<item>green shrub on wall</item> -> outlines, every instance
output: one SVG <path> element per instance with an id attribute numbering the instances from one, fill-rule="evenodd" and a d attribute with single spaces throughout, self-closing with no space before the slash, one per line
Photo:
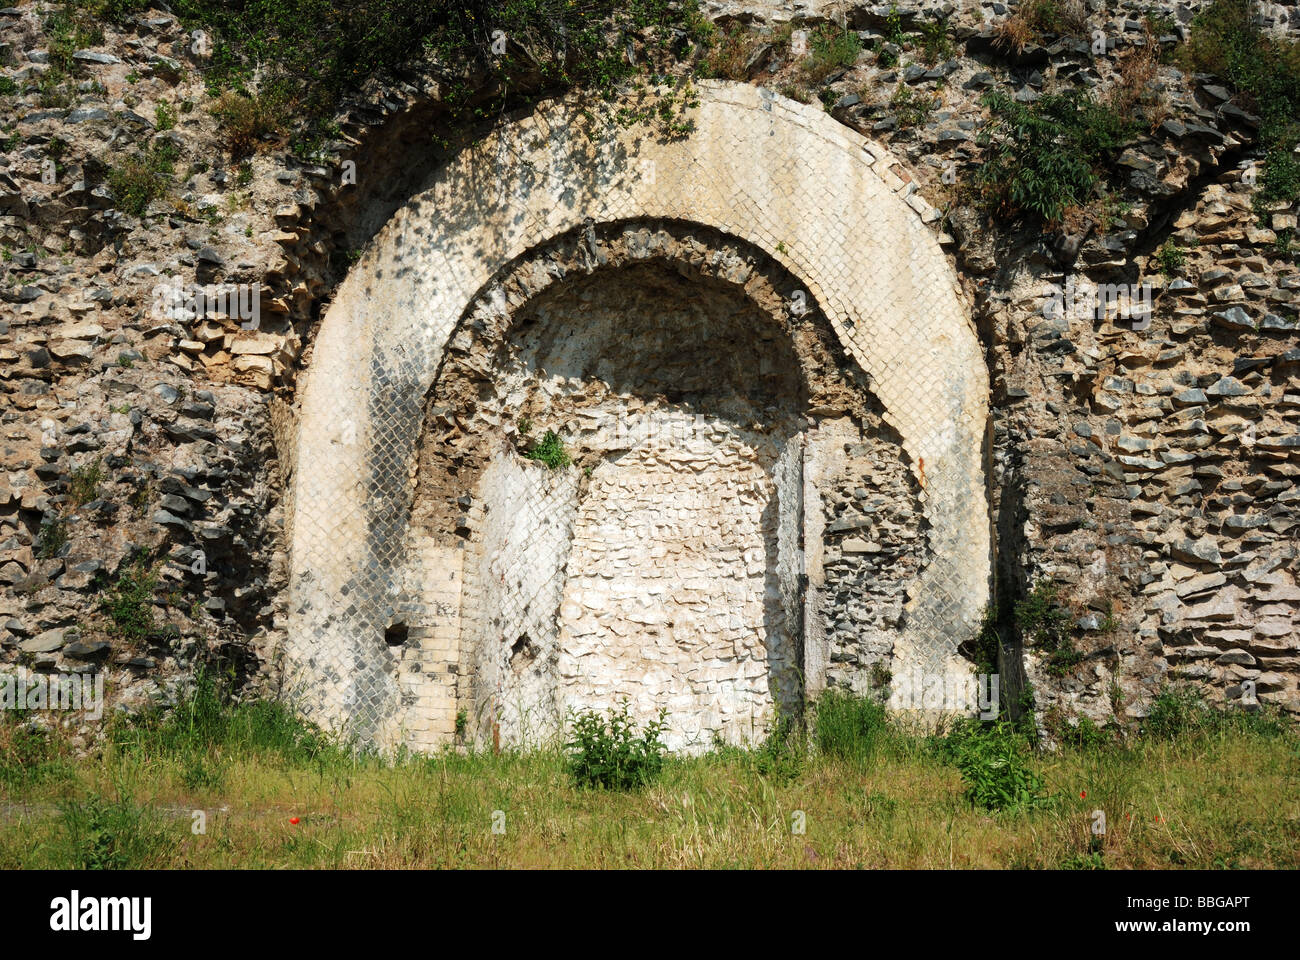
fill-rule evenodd
<path id="1" fill-rule="evenodd" d="M 532 445 L 524 456 L 542 463 L 552 470 L 561 469 L 570 465 L 572 461 L 563 444 L 561 437 L 554 430 L 548 430 L 541 439 Z"/>
<path id="2" fill-rule="evenodd" d="M 1082 660 L 1082 655 L 1074 648 L 1071 636 L 1071 618 L 1069 612 L 1060 602 L 1057 587 L 1049 581 L 1040 581 L 1026 597 L 1015 605 L 1015 620 L 1022 635 L 1046 655 L 1045 668 L 1054 675 L 1062 675 Z"/>
<path id="3" fill-rule="evenodd" d="M 982 98 L 993 118 L 980 136 L 980 144 L 987 148 L 986 161 L 976 178 L 986 202 L 995 213 L 1009 219 L 1026 217 L 1052 224 L 1060 222 L 1069 208 L 1084 207 L 1099 199 L 1097 188 L 1102 182 L 1101 172 L 1135 133 L 1133 123 L 1082 91 L 1072 90 L 1044 97 L 1030 105 L 1023 104 L 1000 92 L 990 92 Z"/>

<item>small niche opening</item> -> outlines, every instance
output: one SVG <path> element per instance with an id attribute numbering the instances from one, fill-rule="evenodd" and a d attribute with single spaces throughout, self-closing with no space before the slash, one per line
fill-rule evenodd
<path id="1" fill-rule="evenodd" d="M 388 646 L 393 647 L 399 647 L 406 644 L 409 636 L 409 629 L 407 624 L 399 622 L 391 625 L 385 630 L 385 641 Z"/>
<path id="2" fill-rule="evenodd" d="M 510 665 L 513 670 L 520 671 L 532 664 L 537 655 L 537 650 L 528 634 L 522 634 L 511 647 L 510 660 Z"/>

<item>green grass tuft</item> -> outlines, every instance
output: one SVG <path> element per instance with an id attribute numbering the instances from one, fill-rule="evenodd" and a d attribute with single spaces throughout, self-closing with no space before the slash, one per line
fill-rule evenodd
<path id="1" fill-rule="evenodd" d="M 876 700 L 856 697 L 834 689 L 825 692 L 818 700 L 816 706 L 813 743 L 817 752 L 823 756 L 855 764 L 869 763 L 892 734 L 885 706 Z"/>

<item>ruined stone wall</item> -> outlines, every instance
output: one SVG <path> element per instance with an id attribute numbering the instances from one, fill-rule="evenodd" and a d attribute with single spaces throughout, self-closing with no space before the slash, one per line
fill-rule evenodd
<path id="1" fill-rule="evenodd" d="M 896 456 L 886 428 L 864 429 L 858 424 L 837 419 L 823 424 L 816 437 L 816 486 L 824 520 L 820 562 L 823 583 L 815 616 L 827 626 L 829 658 L 827 683 L 863 695 L 884 692 L 895 663 L 894 640 L 905 617 L 918 571 L 924 567 L 929 557 L 928 530 L 918 499 L 919 487 Z"/>
<path id="2" fill-rule="evenodd" d="M 671 712 L 673 745 L 705 745 L 743 719 L 741 737 L 761 735 L 772 711 L 768 680 L 792 669 L 791 638 L 775 595 L 768 601 L 769 553 L 775 554 L 777 502 L 770 474 L 802 393 L 797 360 L 768 328 L 772 323 L 729 284 L 693 282 L 675 270 L 645 264 L 612 271 L 607 263 L 597 274 L 534 298 L 512 322 L 510 340 L 499 349 L 485 387 L 454 412 L 459 428 L 476 447 L 498 450 L 488 470 L 532 474 L 525 489 L 503 496 L 481 480 L 487 527 L 498 526 L 512 548 L 485 533 L 479 548 L 486 586 L 503 583 L 503 595 L 482 596 L 468 618 L 486 625 L 474 648 L 509 660 L 476 669 L 474 702 L 483 711 L 506 714 L 500 733 L 511 741 L 553 734 L 568 708 L 607 708 L 627 696 L 637 716 L 652 716 L 661 707 Z M 501 425 L 518 432 L 520 422 L 530 428 L 524 449 L 547 430 L 559 431 L 580 472 L 581 484 L 553 480 L 541 463 L 520 471 Z M 435 404 L 455 388 L 459 365 L 473 362 L 470 355 L 445 366 L 435 385 Z M 528 623 L 510 623 L 509 610 L 525 600 Z M 438 489 L 453 487 L 469 464 L 459 459 L 455 478 L 439 478 Z M 550 700 L 542 704 L 529 687 L 549 685 Z M 518 710 L 510 702 L 518 695 L 532 710 Z M 553 489 L 558 482 L 570 494 L 562 502 Z M 424 450 L 447 450 L 447 444 L 425 442 Z"/>
<path id="3" fill-rule="evenodd" d="M 1159 66 L 1150 86 L 1166 114 L 1165 120 L 1118 158 L 1123 215 L 1061 236 L 995 236 L 959 210 L 952 224 L 961 269 L 975 281 L 977 312 L 987 337 L 995 407 L 993 501 L 998 517 L 1000 635 L 1011 645 L 1001 663 L 1014 710 L 1031 703 L 1040 722 L 1087 716 L 1098 723 L 1143 717 L 1154 697 L 1172 682 L 1193 680 L 1212 701 L 1241 704 L 1243 679 L 1253 681 L 1259 701 L 1300 710 L 1293 669 L 1300 636 L 1287 603 L 1295 588 L 1296 263 L 1278 237 L 1295 221 L 1286 204 L 1260 218 L 1252 207 L 1255 119 L 1208 77 L 1189 78 L 1169 64 Z M 1067 659 L 1056 657 L 1014 621 L 1015 603 L 1045 583 L 1055 585 L 1072 619 Z M 1154 309 L 1148 322 L 1053 307 L 1064 291 L 1116 284 L 1152 284 Z M 1105 86 L 1116 82 L 1115 59 L 1057 45 L 1042 73 L 1008 72 L 1028 103 L 1056 76 L 1092 70 Z M 1142 39 L 1142 11 L 1128 7 L 1128 18 L 1097 18 L 1117 57 Z M 952 118 L 943 117 L 916 137 L 916 150 L 949 137 Z M 1295 10 L 1272 6 L 1272 29 L 1296 33 Z M 1184 262 L 1165 272 L 1157 252 L 1171 242 L 1184 253 Z M 1180 33 L 1204 3 L 1169 7 Z M 1177 35 L 1159 38 L 1168 49 Z"/>
<path id="4" fill-rule="evenodd" d="M 755 48 L 748 81 L 709 89 L 686 143 L 581 135 L 562 105 L 511 118 L 460 158 L 429 148 L 424 133 L 442 121 L 442 90 L 434 77 L 416 68 L 403 81 L 375 81 L 339 114 L 340 138 L 307 163 L 271 147 L 249 159 L 246 172 L 223 155 L 203 85 L 179 22 L 156 9 L 106 29 L 105 43 L 82 59 L 77 102 L 49 104 L 37 84 L 48 69 L 48 42 L 33 4 L 0 12 L 0 67 L 19 89 L 0 97 L 8 139 L 0 156 L 0 652 L 40 670 L 105 670 L 111 705 L 132 710 L 174 697 L 176 685 L 209 655 L 279 691 L 278 665 L 297 621 L 329 640 L 293 652 L 342 693 L 303 698 L 309 715 L 363 718 L 354 731 L 379 742 L 446 743 L 464 709 L 484 738 L 491 705 L 482 690 L 560 654 L 560 624 L 535 610 L 507 612 L 490 589 L 484 544 L 511 542 L 499 503 L 536 502 L 555 525 L 546 555 L 518 553 L 548 607 L 596 565 L 590 490 L 622 502 L 610 457 L 629 457 L 594 438 L 618 420 L 652 434 L 698 411 L 555 393 L 572 409 L 562 426 L 568 446 L 587 449 L 592 476 L 548 474 L 522 454 L 512 397 L 461 422 L 479 398 L 450 388 L 497 383 L 504 369 L 483 350 L 487 319 L 515 318 L 548 282 L 519 282 L 519 269 L 595 275 L 619 245 L 642 246 L 642 259 L 693 263 L 692 291 L 702 276 L 745 285 L 745 298 L 778 318 L 806 386 L 780 443 L 726 415 L 702 418 L 728 478 L 753 478 L 780 507 L 746 528 L 776 558 L 764 560 L 763 605 L 803 607 L 799 641 L 804 699 L 831 685 L 887 695 L 898 663 L 941 661 L 960 674 L 973 666 L 968 645 L 987 600 L 996 600 L 1004 692 L 1040 717 L 1135 720 L 1170 680 L 1193 680 L 1215 699 L 1236 702 L 1251 680 L 1263 702 L 1300 710 L 1300 627 L 1296 623 L 1297 264 L 1285 241 L 1295 207 L 1279 204 L 1259 219 L 1248 172 L 1258 127 L 1232 90 L 1164 63 L 1147 87 L 1168 112 L 1118 159 L 1119 207 L 1108 221 L 1051 232 L 984 218 L 963 192 L 981 161 L 989 89 L 1029 102 L 1069 86 L 1108 95 L 1119 79 L 1119 58 L 1143 44 L 1151 4 L 1086 3 L 1087 35 L 1042 38 L 1013 53 L 995 44 L 1002 4 L 899 4 L 905 30 L 951 13 L 949 60 L 888 66 L 869 50 L 818 89 L 798 91 L 799 60 L 778 42 Z M 847 24 L 870 46 L 890 31 L 889 7 L 851 4 L 718 4 L 708 10 L 761 31 L 788 22 Z M 106 170 L 133 148 L 175 143 L 178 169 L 168 196 L 136 216 L 118 210 Z M 1152 281 L 1156 308 L 1149 328 L 1043 309 L 1063 287 Z M 159 284 L 262 283 L 261 323 L 256 331 L 224 311 L 154 311 Z M 1014 610 L 1038 584 L 1054 582 L 1069 610 L 1077 659 L 1064 670 L 1015 622 Z M 100 601 L 141 562 L 157 575 L 148 606 L 155 627 L 133 639 L 114 632 Z M 522 696 L 498 706 L 507 732 L 523 727 L 517 703 L 555 708 L 558 683 L 517 684 Z M 1164 50 L 1185 36 L 1202 2 L 1153 5 L 1174 19 Z M 698 245 L 687 255 L 649 256 L 665 223 Z M 1269 29 L 1297 34 L 1295 6 L 1267 5 Z M 199 104 L 164 131 L 152 119 L 156 104 Z M 1155 253 L 1171 239 L 1187 258 L 1166 276 Z M 898 107 L 900 92 L 934 105 L 920 120 Z M 500 442 L 462 457 L 460 438 L 481 433 Z M 793 323 L 790 293 L 803 290 L 812 319 Z M 289 588 L 290 552 L 317 563 Z M 51 184 L 45 168 L 55 141 L 67 144 Z M 523 410 L 546 430 L 551 398 Z M 456 464 L 456 481 L 416 495 Z M 502 623 L 462 616 L 500 606 Z M 1100 30 L 1107 52 L 1094 54 L 1089 39 Z M 427 348 L 448 335 L 446 360 Z M 996 558 L 994 590 L 986 589 L 990 553 Z"/>
<path id="5" fill-rule="evenodd" d="M 1032 389 L 1014 404 L 1031 408 L 1010 419 L 1039 435 L 1016 441 L 1019 451 L 1008 458 L 1027 486 L 1024 538 L 1004 541 L 1018 563 L 1065 586 L 1077 603 L 1078 648 L 1085 656 L 1083 667 L 1061 678 L 1043 669 L 1044 658 L 1031 647 L 1024 659 L 1041 708 L 1085 713 L 1101 721 L 1119 711 L 1139 717 L 1156 691 L 1169 680 L 1199 680 L 1215 699 L 1241 699 L 1241 680 L 1253 680 L 1260 700 L 1294 708 L 1296 651 L 1295 490 L 1296 372 L 1295 267 L 1272 251 L 1272 237 L 1255 226 L 1247 189 L 1236 170 L 1225 172 L 1175 222 L 1184 224 L 1174 234 L 1189 250 L 1186 264 L 1172 277 L 1156 277 L 1155 312 L 1149 328 L 1137 332 L 1118 324 L 1069 323 L 1056 329 L 1040 315 L 1027 324 L 1027 335 L 1063 359 L 1056 370 L 1025 356 Z"/>

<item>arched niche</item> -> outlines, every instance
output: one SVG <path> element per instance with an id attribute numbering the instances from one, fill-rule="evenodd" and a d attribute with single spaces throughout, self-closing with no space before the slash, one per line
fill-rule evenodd
<path id="1" fill-rule="evenodd" d="M 760 252 L 796 287 L 780 293 L 819 312 L 850 363 L 861 371 L 902 451 L 923 515 L 926 557 L 908 582 L 889 643 L 894 667 L 951 675 L 968 670 L 956 647 L 975 632 L 988 595 L 990 539 L 982 459 L 988 385 L 980 348 L 946 259 L 883 151 L 817 110 L 743 84 L 703 84 L 693 134 L 664 140 L 593 118 L 575 100 L 550 103 L 493 133 L 438 172 L 432 183 L 396 214 L 352 270 L 324 317 L 299 399 L 291 513 L 291 615 L 285 652 L 287 689 L 308 716 L 381 745 L 433 746 L 449 739 L 466 696 L 461 670 L 467 552 L 412 535 L 410 523 L 427 399 L 465 312 L 511 267 L 559 238 L 592 235 L 609 224 L 665 222 L 712 232 Z M 833 671 L 824 622 L 805 622 L 801 639 L 804 695 L 815 696 Z M 823 573 L 801 554 L 806 589 L 816 592 Z M 817 529 L 813 518 L 812 540 L 836 533 Z"/>

